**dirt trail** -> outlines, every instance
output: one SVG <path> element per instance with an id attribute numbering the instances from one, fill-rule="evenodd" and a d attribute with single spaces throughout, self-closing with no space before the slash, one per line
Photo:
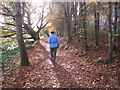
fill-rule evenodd
<path id="1" fill-rule="evenodd" d="M 101 68 L 88 63 L 86 63 L 79 59 L 73 54 L 72 55 L 69 51 L 65 50 L 58 49 L 56 61 L 52 61 L 50 60 L 49 49 L 49 45 L 47 42 L 47 40 L 42 40 L 42 41 L 35 43 L 28 51 L 30 66 L 28 67 L 19 67 L 15 70 L 12 73 L 9 77 L 11 78 L 15 78 L 17 79 L 13 81 L 15 82 L 10 83 L 11 79 L 7 80 L 7 78 L 4 84 L 3 82 L 3 87 L 14 87 L 33 88 L 42 88 L 65 88 L 99 88 L 114 87 L 118 88 L 119 86 L 118 82 L 117 81 L 118 78 L 114 77 L 115 74 L 111 73 L 111 77 L 107 77 L 107 75 L 103 74 L 107 71 L 103 69 L 103 67 L 101 72 Z M 111 72 L 110 70 L 106 70 L 109 72 Z M 112 78 L 111 80 L 108 78 Z M 112 81 L 114 78 L 114 82 Z"/>
<path id="2" fill-rule="evenodd" d="M 68 59 L 72 57 L 66 58 L 65 56 L 66 54 L 61 53 L 58 48 L 57 57 L 56 61 L 47 60 L 48 63 L 51 63 L 52 67 L 53 65 L 53 70 L 57 77 L 56 76 L 56 81 L 59 81 L 56 83 L 59 83 L 59 88 L 60 87 L 70 87 L 74 88 L 75 86 L 76 88 L 80 87 L 78 88 L 82 87 L 82 83 L 84 82 L 85 84 L 85 86 L 86 84 L 89 88 L 90 86 L 88 82 L 90 81 L 85 80 L 81 81 L 82 77 L 81 79 L 79 70 L 80 68 L 77 62 L 73 59 L 74 60 L 70 60 Z M 47 40 L 42 40 L 44 41 L 40 41 L 40 43 L 46 50 L 47 51 L 49 52 L 49 43 L 48 45 Z M 58 85 L 54 85 L 57 86 L 58 86 Z"/>

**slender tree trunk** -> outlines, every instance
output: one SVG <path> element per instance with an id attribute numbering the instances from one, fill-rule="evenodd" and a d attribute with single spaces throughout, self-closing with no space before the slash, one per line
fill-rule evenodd
<path id="1" fill-rule="evenodd" d="M 117 40 L 116 43 L 117 41 L 117 46 L 119 46 L 120 48 L 120 16 L 118 19 L 118 31 L 119 37 L 118 35 Z"/>
<path id="2" fill-rule="evenodd" d="M 87 44 L 87 36 L 86 23 L 86 3 L 84 1 L 83 6 L 84 6 L 83 15 L 84 19 L 83 17 L 83 45 L 85 53 L 86 53 L 87 49 L 88 49 Z"/>
<path id="3" fill-rule="evenodd" d="M 95 23 L 95 42 L 97 48 L 99 45 L 99 2 L 96 6 L 95 4 L 94 11 Z"/>
<path id="4" fill-rule="evenodd" d="M 30 14 L 28 12 L 27 17 L 27 19 L 29 27 L 31 28 L 31 23 Z"/>
<path id="5" fill-rule="evenodd" d="M 62 38 L 64 35 L 64 20 L 62 16 L 60 23 L 59 22 L 60 25 L 59 30 L 59 34 Z"/>
<path id="6" fill-rule="evenodd" d="M 115 16 L 114 25 L 115 35 L 117 32 L 117 18 L 118 20 L 117 10 L 118 2 L 115 2 Z"/>
<path id="7" fill-rule="evenodd" d="M 114 7 L 115 11 L 115 15 L 114 24 L 114 34 L 118 33 L 117 32 L 117 22 L 118 18 L 117 11 L 118 2 L 115 2 L 115 9 Z M 116 38 L 114 36 L 114 41 L 116 41 Z"/>
<path id="8" fill-rule="evenodd" d="M 78 40 L 80 43 L 81 36 L 82 36 L 80 32 L 81 32 L 82 24 L 81 20 L 82 21 L 81 19 L 78 19 L 78 23 L 77 21 L 78 25 L 78 31 L 77 29 L 78 33 Z M 82 10 L 83 6 L 83 3 L 81 2 L 79 2 L 79 18 L 84 16 L 83 15 L 82 12 L 83 14 L 83 8 Z"/>
<path id="9" fill-rule="evenodd" d="M 109 27 L 108 38 L 109 38 L 108 42 L 109 42 L 108 54 L 109 60 L 108 58 L 109 61 L 107 62 L 112 62 L 113 60 L 113 38 L 112 25 L 112 18 L 111 20 L 112 16 L 112 3 L 111 2 L 107 3 L 109 4 L 109 13 L 108 17 Z"/>
<path id="10" fill-rule="evenodd" d="M 67 28 L 68 36 L 68 42 L 70 42 L 72 38 L 71 33 L 71 18 L 70 11 L 71 13 L 70 9 L 70 5 L 69 4 L 71 3 L 67 2 L 66 4 L 66 8 L 64 8 L 65 10 L 65 14 L 66 22 L 67 26 L 66 24 Z"/>
<path id="11" fill-rule="evenodd" d="M 28 57 L 25 46 L 23 39 L 22 30 L 22 21 L 21 8 L 20 2 L 15 2 L 15 6 L 16 18 L 16 24 L 17 30 L 16 31 L 17 35 L 17 39 L 19 47 L 20 52 L 21 64 L 23 66 L 28 66 L 29 64 Z"/>
<path id="12" fill-rule="evenodd" d="M 68 18 L 67 28 L 68 30 L 67 29 L 68 33 L 68 42 L 71 41 L 72 38 L 71 33 L 71 28 L 70 24 L 71 26 L 70 18 Z"/>
<path id="13" fill-rule="evenodd" d="M 73 6 L 74 4 L 73 8 L 74 7 L 73 11 L 73 15 L 74 25 L 73 27 L 74 33 L 75 34 L 77 30 L 77 19 L 76 21 L 77 16 L 77 12 L 78 2 L 74 2 Z"/>

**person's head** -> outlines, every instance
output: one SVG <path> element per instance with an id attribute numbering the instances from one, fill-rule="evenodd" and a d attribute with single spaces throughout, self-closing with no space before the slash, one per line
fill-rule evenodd
<path id="1" fill-rule="evenodd" d="M 56 32 L 52 31 L 51 34 L 54 34 Z"/>

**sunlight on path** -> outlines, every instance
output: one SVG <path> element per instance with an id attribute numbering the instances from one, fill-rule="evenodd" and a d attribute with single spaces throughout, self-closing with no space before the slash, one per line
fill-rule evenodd
<path id="1" fill-rule="evenodd" d="M 45 64 L 43 64 L 45 67 L 49 68 L 48 73 L 46 78 L 49 80 L 47 82 L 48 85 L 47 86 L 50 86 L 54 88 L 59 88 L 60 87 L 60 84 L 58 79 L 56 73 L 53 71 L 54 66 L 52 62 L 50 59 L 46 59 Z M 40 41 L 40 43 L 42 46 L 45 47 L 46 51 L 48 51 L 49 52 L 50 51 L 49 44 L 44 41 Z M 46 65 L 46 66 L 45 65 Z M 52 86 L 51 85 L 52 85 Z"/>
<path id="2" fill-rule="evenodd" d="M 40 39 L 40 43 L 44 48 L 45 46 L 45 49 L 49 52 L 50 51 L 49 44 L 44 41 L 41 41 Z M 47 41 L 47 40 L 46 39 L 46 41 Z"/>
<path id="3" fill-rule="evenodd" d="M 46 78 L 47 79 L 47 83 L 48 85 L 47 86 L 50 86 L 54 88 L 59 88 L 60 87 L 60 84 L 59 81 L 55 72 L 53 71 L 54 66 L 53 63 L 51 62 L 51 60 L 48 59 L 46 59 L 46 62 L 45 62 L 47 66 L 44 66 L 47 67 L 49 69 L 48 72 L 46 72 L 47 73 L 47 77 Z M 52 86 L 51 86 L 52 85 Z"/>
<path id="4" fill-rule="evenodd" d="M 52 62 L 50 61 L 52 60 L 47 59 L 46 62 L 53 67 L 54 67 Z"/>

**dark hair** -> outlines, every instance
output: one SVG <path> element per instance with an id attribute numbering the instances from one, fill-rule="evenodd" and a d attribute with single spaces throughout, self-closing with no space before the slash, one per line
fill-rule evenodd
<path id="1" fill-rule="evenodd" d="M 56 33 L 52 31 L 51 34 L 52 34 Z"/>

